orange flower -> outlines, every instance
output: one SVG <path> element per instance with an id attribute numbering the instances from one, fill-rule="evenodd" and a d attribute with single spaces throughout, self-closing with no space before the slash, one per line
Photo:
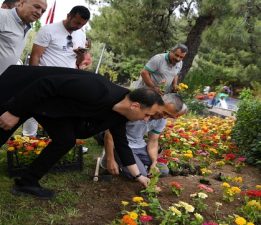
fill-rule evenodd
<path id="1" fill-rule="evenodd" d="M 121 225 L 137 225 L 137 223 L 128 215 L 124 215 L 121 221 Z"/>

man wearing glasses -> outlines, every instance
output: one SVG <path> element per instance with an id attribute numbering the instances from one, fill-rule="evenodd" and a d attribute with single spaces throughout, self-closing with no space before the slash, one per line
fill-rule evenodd
<path id="1" fill-rule="evenodd" d="M 38 33 L 34 42 L 31 55 L 29 64 L 36 66 L 52 66 L 61 67 L 76 68 L 76 59 L 84 59 L 85 52 L 81 49 L 85 49 L 86 37 L 85 33 L 81 29 L 88 21 L 90 17 L 90 12 L 86 7 L 82 6 L 75 6 L 68 14 L 66 19 L 60 22 L 46 25 L 41 28 Z M 35 136 L 37 132 L 38 127 L 38 123 L 31 117 L 23 126 L 23 136 Z"/>
<path id="2" fill-rule="evenodd" d="M 137 88 L 146 86 L 152 88 L 162 95 L 168 93 L 175 92 L 177 91 L 178 75 L 182 68 L 182 60 L 186 55 L 188 51 L 187 47 L 183 44 L 178 44 L 172 48 L 169 52 L 155 55 L 150 59 L 141 72 L 141 75 L 137 83 L 138 83 Z"/>

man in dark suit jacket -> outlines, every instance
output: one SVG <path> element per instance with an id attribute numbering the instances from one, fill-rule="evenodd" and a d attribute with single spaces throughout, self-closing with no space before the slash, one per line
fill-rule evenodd
<path id="1" fill-rule="evenodd" d="M 149 181 L 149 178 L 141 176 L 126 138 L 125 123 L 129 120 L 138 120 L 142 119 L 147 120 L 153 115 L 164 109 L 164 104 L 160 96 L 154 91 L 150 89 L 138 89 L 132 92 L 127 89 L 112 83 L 102 76 L 92 73 L 66 68 L 48 67 L 11 66 L 4 72 L 0 78 L 0 147 L 4 144 L 16 129 L 28 118 L 33 117 L 41 124 L 48 133 L 52 141 L 31 164 L 26 172 L 22 175 L 20 179 L 16 179 L 13 191 L 14 195 L 24 193 L 34 195 L 43 198 L 50 198 L 54 195 L 53 191 L 41 187 L 38 182 L 59 159 L 71 149 L 75 144 L 76 138 L 85 138 L 90 137 L 104 130 L 109 129 L 113 136 L 114 142 L 117 146 L 119 156 L 124 164 L 129 168 L 133 177 L 146 187 Z"/>

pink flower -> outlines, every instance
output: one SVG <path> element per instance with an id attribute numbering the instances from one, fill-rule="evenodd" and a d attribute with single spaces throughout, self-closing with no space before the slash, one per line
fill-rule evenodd
<path id="1" fill-rule="evenodd" d="M 142 215 L 144 216 L 140 216 L 140 221 L 143 223 L 148 222 L 153 220 L 153 217 L 148 215 Z"/>
<path id="2" fill-rule="evenodd" d="M 209 152 L 202 150 L 197 150 L 197 152 L 196 152 L 198 155 L 207 156 L 209 155 Z"/>
<path id="3" fill-rule="evenodd" d="M 198 187 L 200 189 L 210 193 L 214 192 L 214 190 L 206 185 L 202 184 L 199 184 Z"/>
<path id="4" fill-rule="evenodd" d="M 246 158 L 246 157 L 241 156 L 237 158 L 236 161 L 239 162 L 245 162 Z"/>

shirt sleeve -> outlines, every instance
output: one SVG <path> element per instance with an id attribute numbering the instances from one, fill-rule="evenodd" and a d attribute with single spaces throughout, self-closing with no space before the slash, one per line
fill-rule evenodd
<path id="1" fill-rule="evenodd" d="M 151 130 L 149 132 L 157 134 L 159 134 L 165 129 L 166 123 L 166 119 L 161 119 L 153 121 L 154 122 L 152 126 L 151 125 Z"/>
<path id="2" fill-rule="evenodd" d="M 152 57 L 147 63 L 144 68 L 149 71 L 149 72 L 154 73 L 159 69 L 159 62 L 160 64 L 159 59 L 159 55 L 156 55 Z"/>
<path id="3" fill-rule="evenodd" d="M 45 26 L 41 28 L 38 32 L 35 39 L 34 44 L 36 44 L 40 46 L 45 47 L 49 46 L 50 40 L 51 42 L 51 35 L 48 29 L 48 26 Z"/>
<path id="4" fill-rule="evenodd" d="M 126 123 L 121 123 L 123 124 L 117 124 L 117 127 L 111 128 L 110 127 L 110 131 L 112 135 L 114 143 L 115 149 L 123 165 L 123 166 L 127 166 L 132 165 L 136 163 L 131 149 L 128 145 L 128 142 L 126 134 Z"/>
<path id="5" fill-rule="evenodd" d="M 89 104 L 87 105 L 96 104 L 102 101 L 108 93 L 107 88 L 105 88 L 103 83 L 99 82 L 92 82 L 95 78 L 91 75 L 86 77 L 87 76 L 67 75 L 69 76 L 55 75 L 51 75 L 37 80 L 33 82 L 27 86 L 20 92 L 9 101 L 8 107 L 8 111 L 14 115 L 18 116 L 22 116 L 28 112 L 32 112 L 35 106 L 40 104 L 44 104 L 51 100 L 55 98 L 59 98 L 65 104 L 71 105 L 71 102 L 82 104 Z"/>

